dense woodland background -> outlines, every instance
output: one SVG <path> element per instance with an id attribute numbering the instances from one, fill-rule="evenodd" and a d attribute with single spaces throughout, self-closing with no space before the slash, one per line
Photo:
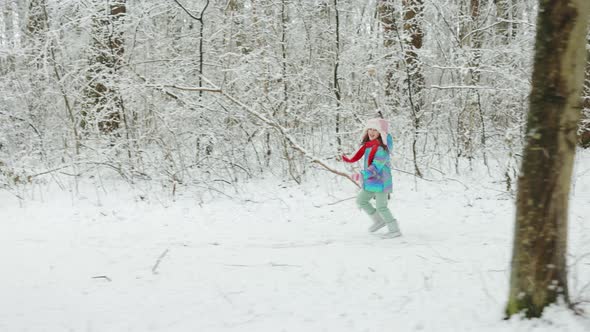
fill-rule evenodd
<path id="1" fill-rule="evenodd" d="M 461 321 L 468 330 L 482 330 L 482 322 L 501 320 L 490 308 L 504 306 L 497 294 L 510 290 L 504 314 L 539 317 L 547 306 L 558 302 L 580 314 L 588 304 L 587 244 L 588 170 L 572 167 L 585 164 L 587 153 L 575 158 L 575 150 L 590 147 L 590 34 L 587 30 L 588 0 L 121 0 L 0 0 L 0 181 L 4 243 L 9 273 L 0 282 L 7 290 L 9 331 L 31 312 L 36 314 L 21 326 L 83 326 L 87 329 L 121 323 L 118 315 L 132 316 L 143 310 L 161 313 L 162 302 L 151 308 L 144 295 L 165 284 L 179 285 L 173 270 L 183 271 L 179 289 L 194 289 L 196 272 L 211 272 L 211 283 L 199 283 L 209 303 L 224 298 L 225 311 L 190 300 L 186 306 L 168 286 L 160 290 L 173 309 L 164 326 L 216 326 L 223 330 L 252 323 L 273 326 L 290 321 L 275 308 L 294 298 L 298 308 L 341 308 L 329 314 L 288 316 L 305 329 L 317 317 L 333 317 L 339 330 L 355 328 L 354 321 L 384 330 L 380 324 L 400 320 L 388 309 L 375 321 L 372 306 L 400 309 L 394 314 L 414 313 L 419 319 L 402 319 L 408 330 L 423 330 Z M 376 243 L 361 235 L 353 204 L 323 209 L 350 200 L 354 188 L 341 185 L 335 174 L 347 176 L 355 167 L 340 162 L 341 155 L 357 151 L 365 120 L 379 116 L 390 120 L 394 142 L 395 211 L 405 232 L 401 242 Z M 319 272 L 330 279 L 317 278 L 312 296 L 295 288 L 274 289 L 251 282 L 236 285 L 235 280 L 255 280 L 268 269 L 297 268 L 299 275 L 280 273 L 281 282 L 309 287 L 309 276 Z M 96 279 L 107 281 L 120 301 L 111 300 L 90 319 L 78 314 L 78 305 L 95 301 L 79 294 L 107 295 L 94 286 Z M 355 319 L 346 319 L 350 295 L 339 290 L 385 289 L 393 285 L 393 307 L 372 294 L 362 306 L 352 305 Z M 574 317 L 558 318 L 539 325 L 540 331 L 553 330 L 565 321 L 573 331 L 584 330 L 587 322 Z M 251 308 L 250 295 L 266 294 L 268 307 Z M 137 330 L 154 329 L 151 315 L 140 314 Z M 168 272 L 169 283 L 155 284 L 161 260 Z M 506 269 L 508 236 L 515 235 L 509 276 Z M 445 315 L 423 321 L 425 304 Z M 512 198 L 516 198 L 514 233 L 508 232 L 508 214 L 512 213 Z M 324 263 L 309 259 L 309 250 L 323 250 Z M 380 272 L 397 270 L 402 263 L 403 273 L 381 280 Z M 393 248 L 401 256 L 380 261 L 382 252 Z M 145 270 L 145 251 L 157 260 L 150 271 Z M 362 247 L 366 256 L 346 254 Z M 568 243 L 569 214 L 573 240 Z M 180 190 L 192 191 L 183 200 Z M 568 211 L 570 197 L 576 209 Z M 55 289 L 62 295 L 55 304 Z M 586 78 L 579 97 L 582 75 Z"/>
<path id="2" fill-rule="evenodd" d="M 5 188 L 36 181 L 51 181 L 63 176 L 117 175 L 128 181 L 151 179 L 165 186 L 194 185 L 209 187 L 232 185 L 269 174 L 301 182 L 318 167 L 308 161 L 312 155 L 338 166 L 339 154 L 356 150 L 364 120 L 380 115 L 390 120 L 395 143 L 395 169 L 425 176 L 467 172 L 474 167 L 487 167 L 491 176 L 506 183 L 506 190 L 513 191 L 517 176 L 530 90 L 537 0 L 364 0 L 188 0 L 1 0 L 0 11 L 0 185 Z M 586 75 L 583 118 L 580 128 L 580 145 L 588 144 L 590 123 L 590 75 Z M 307 156 L 293 148 L 285 133 L 307 151 Z M 251 114 L 262 114 L 271 124 Z M 277 125 L 288 132 L 276 131 Z"/>

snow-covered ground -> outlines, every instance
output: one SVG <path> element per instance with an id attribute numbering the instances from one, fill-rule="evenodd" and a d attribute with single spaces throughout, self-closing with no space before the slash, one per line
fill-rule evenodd
<path id="1" fill-rule="evenodd" d="M 26 199 L 19 202 L 12 193 L 0 190 L 0 331 L 62 332 L 175 331 L 339 331 L 520 331 L 590 331 L 590 318 L 575 315 L 561 307 L 550 308 L 542 320 L 501 319 L 507 295 L 514 215 L 513 198 L 502 191 L 502 185 L 484 176 L 431 181 L 417 180 L 398 172 L 390 206 L 404 231 L 403 239 L 383 240 L 366 232 L 370 221 L 354 205 L 355 188 L 349 183 L 326 174 L 324 180 L 298 186 L 269 179 L 248 184 L 242 191 L 202 202 L 188 191 L 172 200 L 163 194 L 145 193 L 124 183 L 106 184 L 101 188 L 81 184 L 77 195 L 48 186 L 36 185 L 19 193 Z M 590 213 L 590 158 L 578 157 L 571 204 L 570 261 L 571 295 L 576 301 L 590 298 L 590 257 L 590 226 L 585 221 Z M 590 311 L 589 304 L 580 306 Z"/>

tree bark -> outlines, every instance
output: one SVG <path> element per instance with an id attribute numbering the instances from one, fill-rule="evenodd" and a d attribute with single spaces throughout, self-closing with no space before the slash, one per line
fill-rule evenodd
<path id="1" fill-rule="evenodd" d="M 108 134 L 117 131 L 120 127 L 123 109 L 123 102 L 119 91 L 114 83 L 117 79 L 118 71 L 123 63 L 124 43 L 122 23 L 126 14 L 126 0 L 116 0 L 107 5 L 105 14 L 99 13 L 94 17 L 92 33 L 93 37 L 92 54 L 90 61 L 91 68 L 88 77 L 89 84 L 85 91 L 86 102 L 82 111 L 81 128 L 86 129 L 90 118 L 98 117 L 98 128 L 101 133 Z"/>
<path id="2" fill-rule="evenodd" d="M 465 157 L 471 161 L 475 158 L 477 129 L 481 126 L 482 133 L 480 143 L 485 149 L 485 126 L 483 112 L 480 106 L 480 93 L 478 89 L 470 89 L 467 93 L 464 107 L 458 118 L 458 157 Z M 481 78 L 480 69 L 480 61 L 482 53 L 483 35 L 478 29 L 482 26 L 480 16 L 480 12 L 481 4 L 480 0 L 470 0 L 467 5 L 470 19 L 468 23 L 464 24 L 463 33 L 461 37 L 463 47 L 467 46 L 469 48 L 465 52 L 469 54 L 468 65 L 468 70 L 465 76 L 465 84 L 468 86 L 478 86 Z M 484 164 L 487 164 L 487 158 L 484 151 Z"/>
<path id="3" fill-rule="evenodd" d="M 36 36 L 40 33 L 47 31 L 47 18 L 45 14 L 44 9 L 46 6 L 46 0 L 31 0 L 29 6 L 29 10 L 27 24 L 27 32 L 32 36 Z"/>
<path id="4" fill-rule="evenodd" d="M 586 45 L 587 52 L 585 74 L 584 86 L 583 93 L 583 106 L 582 119 L 580 123 L 578 142 L 584 148 L 590 148 L 590 34 L 588 34 L 587 39 L 587 47 Z"/>
<path id="5" fill-rule="evenodd" d="M 526 142 L 518 185 L 512 266 L 509 297 L 506 312 L 508 316 L 524 311 L 526 317 L 540 317 L 545 307 L 556 302 L 561 298 L 565 303 L 569 303 L 566 262 L 568 215 L 568 200 L 576 143 L 576 134 L 581 105 L 580 101 L 586 56 L 585 45 L 590 7 L 588 0 L 540 0 L 533 74 L 526 134 Z"/>
<path id="6" fill-rule="evenodd" d="M 2 9 L 2 17 L 0 18 L 0 22 L 4 22 L 3 31 L 0 26 L 0 45 L 10 45 L 15 48 L 17 44 L 17 33 L 15 33 L 17 28 L 15 20 L 16 12 L 16 5 L 13 0 L 8 0 L 0 4 L 3 5 Z M 12 54 L 0 57 L 0 75 L 4 76 L 9 72 L 14 72 L 16 69 L 16 57 Z"/>
<path id="7" fill-rule="evenodd" d="M 515 22 L 516 10 L 516 3 L 512 0 L 494 0 L 496 7 L 496 16 L 498 21 L 497 28 L 497 32 L 500 37 L 506 42 L 515 36 L 517 31 Z"/>
<path id="8" fill-rule="evenodd" d="M 336 138 L 337 154 L 338 156 L 342 155 L 342 143 L 340 135 L 341 123 L 341 116 L 340 116 L 342 101 L 341 90 L 339 82 L 339 75 L 338 71 L 340 63 L 340 20 L 338 6 L 338 0 L 333 0 L 333 2 L 335 13 L 335 56 L 333 74 L 333 88 L 336 100 L 336 105 L 335 128 Z"/>
<path id="9" fill-rule="evenodd" d="M 414 134 L 412 148 L 414 162 L 415 174 L 419 177 L 423 177 L 417 163 L 417 145 L 421 124 L 421 116 L 423 108 L 423 99 L 422 92 L 424 88 L 425 80 L 421 61 L 419 60 L 417 50 L 422 48 L 424 32 L 421 25 L 423 16 L 424 7 L 423 0 L 401 0 L 404 7 L 404 23 L 403 28 L 405 36 L 409 37 L 409 44 L 405 47 L 404 56 L 407 74 L 407 79 L 408 93 L 410 104 L 412 120 L 414 127 Z"/>
<path id="10" fill-rule="evenodd" d="M 181 4 L 178 0 L 174 0 L 192 19 L 196 20 L 200 23 L 199 34 L 199 51 L 198 49 L 199 57 L 199 70 L 198 87 L 202 89 L 202 80 L 201 76 L 204 75 L 204 68 L 203 70 L 204 62 L 204 48 L 203 44 L 204 40 L 204 15 L 209 5 L 210 1 L 206 0 L 205 4 L 198 17 L 192 13 Z M 234 5 L 238 5 L 233 1 L 228 4 L 228 9 L 233 9 Z M 202 91 L 199 91 L 199 97 L 202 98 Z"/>
<path id="11" fill-rule="evenodd" d="M 385 84 L 385 96 L 393 96 L 396 89 L 395 84 L 393 81 L 394 68 L 391 60 L 392 60 L 394 52 L 388 49 L 392 48 L 395 44 L 396 36 L 395 32 L 397 31 L 395 16 L 395 6 L 392 0 L 379 0 L 377 10 L 383 31 L 383 46 L 388 50 L 386 54 L 387 63 L 389 64 L 385 76 L 386 81 Z"/>

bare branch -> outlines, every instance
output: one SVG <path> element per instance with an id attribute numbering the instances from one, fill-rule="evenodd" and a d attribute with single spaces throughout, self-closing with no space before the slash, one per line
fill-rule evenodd
<path id="1" fill-rule="evenodd" d="M 163 259 L 167 254 L 169 252 L 169 248 L 167 248 L 158 258 L 155 264 L 152 269 L 152 273 L 154 274 L 158 274 L 157 269 L 159 266 L 159 265 Z"/>
<path id="2" fill-rule="evenodd" d="M 147 85 L 145 86 L 152 87 L 163 87 L 172 88 L 185 91 L 192 91 L 211 92 L 222 93 L 221 89 L 217 88 L 196 87 L 186 87 L 174 85 Z"/>
<path id="3" fill-rule="evenodd" d="M 288 132 L 288 130 L 279 124 L 266 117 L 227 93 L 213 84 L 210 80 L 205 77 L 202 78 L 211 86 L 216 87 L 222 95 L 241 107 L 248 113 L 254 116 L 268 125 L 276 129 L 287 141 L 292 148 L 302 153 L 310 162 L 318 164 L 327 170 L 337 175 L 343 176 L 352 182 L 359 188 L 359 184 L 352 180 L 348 174 L 337 170 L 331 167 L 323 160 L 313 155 L 300 145 L 296 141 Z"/>
<path id="4" fill-rule="evenodd" d="M 198 17 L 193 14 L 187 9 L 177 0 L 172 0 L 175 2 L 192 18 L 198 21 L 202 21 L 203 15 L 209 4 L 209 0 L 207 0 L 207 1 L 199 16 L 200 17 Z"/>

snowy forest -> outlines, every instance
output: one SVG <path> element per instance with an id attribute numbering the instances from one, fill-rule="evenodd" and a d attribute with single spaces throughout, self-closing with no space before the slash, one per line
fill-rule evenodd
<path id="1" fill-rule="evenodd" d="M 418 175 L 464 172 L 483 163 L 511 191 L 517 172 L 527 108 L 535 31 L 536 1 L 484 0 L 414 1 L 236 1 L 98 1 L 4 0 L 0 28 L 0 67 L 2 81 L 0 161 L 3 187 L 49 178 L 48 173 L 90 176 L 98 172 L 114 172 L 127 182 L 145 178 L 165 186 L 198 184 L 206 187 L 232 184 L 269 173 L 301 183 L 312 166 L 303 153 L 294 149 L 275 125 L 281 126 L 307 153 L 333 162 L 344 151 L 355 149 L 363 120 L 380 113 L 391 122 L 400 169 Z M 223 168 L 211 175 L 207 170 L 220 163 Z M 265 117 L 268 122 L 252 114 L 248 109 Z M 581 133 L 588 128 L 587 122 L 580 125 Z"/>
<path id="2" fill-rule="evenodd" d="M 296 302 L 328 315 L 325 321 L 279 314 L 273 321 L 261 319 L 269 313 L 235 294 L 261 291 L 268 304 L 282 303 L 291 295 L 252 286 L 203 295 L 234 315 L 226 319 L 191 303 L 185 306 L 208 319 L 179 318 L 169 309 L 162 320 L 144 321 L 138 310 L 118 308 L 132 317 L 126 319 L 98 310 L 98 316 L 66 323 L 50 318 L 51 309 L 38 307 L 44 314 L 26 323 L 18 320 L 18 309 L 0 316 L 0 326 L 13 331 L 57 331 L 66 326 L 75 331 L 277 331 L 276 322 L 286 318 L 291 324 L 285 331 L 446 331 L 554 331 L 555 324 L 567 332 L 590 327 L 590 321 L 558 311 L 550 313 L 549 325 L 513 320 L 500 326 L 508 297 L 515 201 L 526 144 L 539 9 L 548 1 L 523 0 L 0 0 L 0 211 L 0 221 L 32 218 L 35 222 L 2 225 L 4 248 L 26 246 L 28 239 L 60 238 L 93 257 L 71 256 L 68 261 L 81 263 L 86 279 L 73 281 L 74 288 L 91 294 L 117 282 L 116 273 L 133 278 L 148 286 L 127 279 L 110 298 L 121 296 L 123 287 L 134 285 L 121 303 L 136 301 L 154 284 L 164 302 L 178 309 L 186 298 L 170 294 L 160 284 L 167 263 L 183 271 L 167 281 L 178 281 L 179 289 L 193 287 L 188 248 L 209 248 L 207 254 L 229 263 L 234 254 L 214 252 L 234 240 L 240 245 L 266 243 L 272 248 L 303 249 L 286 262 L 290 256 L 278 255 L 262 264 L 270 270 L 302 269 L 312 276 L 317 266 L 300 259 L 341 244 L 341 255 L 381 254 L 393 244 L 363 240 L 352 219 L 336 240 L 327 234 L 331 217 L 363 219 L 350 199 L 357 187 L 346 177 L 358 168 L 342 163 L 341 155 L 356 152 L 367 118 L 387 118 L 393 138 L 392 169 L 394 176 L 393 210 L 417 223 L 410 226 L 400 255 L 407 255 L 405 279 L 419 280 L 420 305 L 404 292 L 389 304 L 410 321 L 398 329 L 390 325 L 387 310 L 379 309 L 377 322 L 361 314 L 346 317 L 312 305 L 319 295 L 298 298 Z M 577 128 L 570 218 L 572 230 L 568 249 L 571 298 L 565 300 L 581 318 L 590 301 L 590 247 L 583 222 L 590 210 L 589 152 L 590 142 L 590 34 L 586 33 L 584 49 L 586 62 Z M 457 327 L 439 311 L 426 321 L 418 319 L 440 272 L 447 299 L 458 295 L 447 291 L 455 277 L 438 263 L 461 268 L 466 275 L 480 268 L 465 284 L 486 289 L 473 320 Z M 119 245 L 118 231 L 149 248 L 150 263 L 135 260 L 135 246 L 120 246 L 134 259 L 124 265 L 109 251 Z M 238 231 L 213 231 L 213 219 L 237 221 L 231 210 L 244 210 Z M 419 234 L 430 227 L 453 241 L 435 246 Z M 40 285 L 60 274 L 70 281 L 72 269 L 58 267 L 29 285 Z M 379 263 L 391 272 L 396 263 L 381 261 L 362 267 L 365 280 L 375 275 Z M 88 303 L 72 294 L 60 309 L 65 320 L 74 317 L 72 303 Z M 15 293 L 28 287 L 9 276 L 0 277 Z M 112 274 L 87 266 L 89 257 L 114 268 Z M 301 226 L 283 234 L 275 223 L 284 220 Z M 422 260 L 434 252 L 440 260 L 423 270 Z M 434 223 L 438 213 L 454 220 L 449 227 Z M 324 276 L 334 277 L 343 267 L 319 264 L 328 268 Z M 13 263 L 16 277 L 34 268 Z M 142 306 L 143 312 L 158 312 L 156 300 Z M 451 231 L 471 223 L 465 220 L 479 220 L 471 231 Z M 356 274 L 343 280 L 344 287 L 357 287 Z M 221 271 L 210 267 L 208 290 Z M 260 215 L 245 206 L 259 203 L 264 221 L 256 220 Z M 316 292 L 336 294 L 322 286 L 324 280 L 315 282 Z M 181 226 L 190 219 L 208 220 L 203 225 Z M 485 250 L 467 234 L 485 237 Z M 344 312 L 353 304 L 334 296 Z M 224 268 L 260 266 L 239 261 Z M 457 317 L 470 305 L 454 303 Z M 470 252 L 466 263 L 457 263 L 460 252 Z M 143 223 L 115 226 L 116 219 Z M 93 223 L 103 217 L 111 220 L 101 228 Z M 161 220 L 180 220 L 168 230 Z M 164 235 L 157 245 L 149 241 L 158 232 Z M 478 261 L 488 254 L 495 268 Z M 438 206 L 444 209 L 424 214 L 424 207 Z M 253 269 L 242 276 L 248 280 L 257 279 Z M 364 303 L 372 309 L 378 301 L 369 297 Z M 34 261 L 53 261 L 49 252 Z M 366 258 L 355 257 L 351 264 L 361 266 Z M 496 307 L 495 317 L 487 316 L 488 306 Z M 234 286 L 228 276 L 216 282 Z M 562 0 L 583 7 L 584 0 Z M 434 301 L 434 312 L 448 305 Z M 252 253 L 252 260 L 263 259 L 266 254 Z M 132 204 L 148 204 L 141 213 Z M 40 221 L 49 214 L 56 223 Z M 291 275 L 291 288 L 301 282 Z M 377 292 L 381 279 L 369 286 Z M 39 248 L 27 247 L 31 257 Z M 66 249 L 54 246 L 56 254 Z"/>

